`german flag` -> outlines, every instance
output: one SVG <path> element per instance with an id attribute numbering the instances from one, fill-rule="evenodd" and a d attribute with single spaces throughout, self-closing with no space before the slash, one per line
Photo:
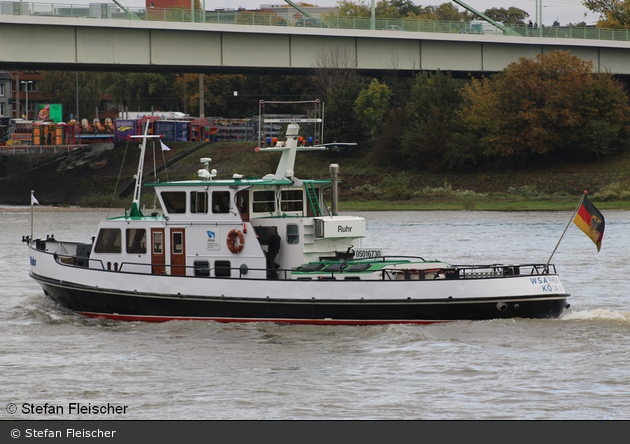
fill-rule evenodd
<path id="1" fill-rule="evenodd" d="M 574 219 L 574 223 L 596 244 L 598 253 L 600 251 L 605 225 L 604 216 L 599 212 L 588 198 L 586 194 L 584 194 L 581 206 L 580 206 Z"/>

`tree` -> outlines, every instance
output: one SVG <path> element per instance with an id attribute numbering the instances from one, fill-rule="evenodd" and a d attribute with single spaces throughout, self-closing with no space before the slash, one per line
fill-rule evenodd
<path id="1" fill-rule="evenodd" d="M 425 72 L 419 75 L 411 91 L 411 96 L 407 106 L 409 125 L 403 136 L 403 149 L 405 154 L 415 165 L 435 170 L 445 167 L 452 136 L 458 127 L 457 121 L 458 117 L 456 112 L 462 101 L 461 89 L 462 83 L 453 77 L 438 70 L 435 75 L 430 75 Z"/>
<path id="2" fill-rule="evenodd" d="M 630 133 L 628 113 L 630 109 L 627 95 L 620 84 L 609 74 L 595 75 L 590 88 L 583 91 L 580 100 L 580 109 L 584 115 L 586 123 L 585 135 L 587 139 L 582 147 L 587 152 L 595 154 L 598 160 L 603 156 L 622 150 L 627 150 L 630 145 L 630 141 L 628 137 Z"/>
<path id="3" fill-rule="evenodd" d="M 380 83 L 374 78 L 368 88 L 361 91 L 354 104 L 354 110 L 362 125 L 365 128 L 373 134 L 376 129 L 380 126 L 386 113 L 387 113 L 389 100 L 391 96 L 391 91 L 387 85 Z"/>
<path id="4" fill-rule="evenodd" d="M 447 2 L 437 6 L 430 6 L 422 7 L 409 0 L 381 0 L 376 3 L 375 16 L 381 18 L 402 18 L 432 20 L 439 20 L 452 21 L 469 20 L 473 16 L 466 11 L 460 12 L 452 3 Z M 348 16 L 353 17 L 371 17 L 371 2 L 367 1 L 362 2 L 353 0 L 338 0 L 336 6 L 336 13 L 330 15 L 342 17 Z"/>
<path id="5" fill-rule="evenodd" d="M 117 103 L 122 103 L 131 111 L 169 110 L 175 110 L 179 108 L 179 103 L 174 88 L 174 74 L 151 73 L 106 73 L 105 80 L 108 86 L 107 91 Z"/>
<path id="6" fill-rule="evenodd" d="M 433 10 L 435 11 L 436 19 L 442 21 L 457 21 L 469 19 L 468 15 L 459 11 L 452 3 L 443 3 Z"/>
<path id="7" fill-rule="evenodd" d="M 312 91 L 325 102 L 328 96 L 338 90 L 361 81 L 355 67 L 356 63 L 355 58 L 353 53 L 344 49 L 345 48 L 335 47 L 326 51 L 322 51 L 315 55 L 314 62 L 314 66 L 309 70 L 312 86 Z"/>
<path id="8" fill-rule="evenodd" d="M 325 133 L 324 131 L 325 142 L 355 142 L 360 144 L 366 140 L 364 128 L 354 109 L 355 103 L 363 87 L 360 81 L 352 83 L 347 83 L 344 88 L 339 88 L 334 91 L 327 94 L 327 98 L 325 104 Z M 355 150 L 345 148 L 342 153 L 348 155 Z"/>
<path id="9" fill-rule="evenodd" d="M 253 75 L 247 75 L 244 86 L 246 95 L 255 99 L 255 111 L 252 115 L 256 114 L 259 100 L 274 101 L 292 101 L 323 99 L 317 95 L 310 92 L 311 81 L 309 76 L 299 75 L 263 75 L 259 76 Z M 278 103 L 273 106 L 273 113 L 293 114 L 300 113 L 304 114 L 312 110 L 313 104 Z"/>
<path id="10" fill-rule="evenodd" d="M 607 154 L 627 148 L 630 131 L 630 109 L 625 92 L 609 73 L 593 73 L 593 62 L 580 60 L 568 52 L 557 51 L 546 55 L 539 54 L 536 59 L 522 58 L 506 67 L 503 72 L 490 78 L 471 82 L 464 90 L 465 104 L 459 112 L 465 131 L 477 141 L 470 149 L 477 149 L 490 158 L 516 158 L 522 163 L 531 159 L 546 158 L 555 153 L 576 155 L 583 153 Z"/>
<path id="11" fill-rule="evenodd" d="M 600 13 L 600 17 L 598 21 L 598 27 L 603 28 L 621 28 L 625 29 L 630 28 L 630 0 L 584 0 L 583 5 L 592 12 Z"/>
<path id="12" fill-rule="evenodd" d="M 314 65 L 310 70 L 310 78 L 314 95 L 322 100 L 325 105 L 326 132 L 325 132 L 326 142 L 359 142 L 365 139 L 363 128 L 354 110 L 354 105 L 361 91 L 364 87 L 355 67 L 356 63 L 353 53 L 343 48 L 337 47 L 319 53 L 315 56 Z M 349 153 L 352 150 L 345 150 Z"/>
<path id="13" fill-rule="evenodd" d="M 79 118 L 86 118 L 91 121 L 96 117 L 95 113 L 100 103 L 102 95 L 104 91 L 101 80 L 104 75 L 94 72 L 78 72 L 78 92 L 77 89 L 77 72 L 67 71 L 48 71 L 42 73 L 42 81 L 38 83 L 38 89 L 42 94 L 51 98 L 51 102 L 56 103 L 60 103 L 62 107 L 63 119 L 67 121 L 70 120 L 70 113 L 76 117 L 77 94 L 78 94 L 79 110 Z"/>
<path id="14" fill-rule="evenodd" d="M 389 111 L 379 132 L 380 136 L 373 142 L 373 162 L 380 165 L 404 167 L 409 165 L 409 161 L 403 150 L 402 142 L 404 132 L 409 128 L 407 109 L 403 106 Z"/>
<path id="15" fill-rule="evenodd" d="M 258 99 L 250 99 L 244 88 L 248 77 L 242 75 L 220 74 L 203 75 L 204 115 L 216 117 L 232 117 L 252 115 L 256 112 Z M 181 104 L 186 103 L 186 114 L 201 116 L 199 107 L 200 89 L 199 74 L 184 74 L 176 78 L 174 88 Z M 234 96 L 234 91 L 238 91 L 238 95 Z"/>
<path id="16" fill-rule="evenodd" d="M 365 3 L 352 0 L 338 0 L 336 6 L 336 14 L 330 14 L 342 17 L 348 16 L 353 17 L 370 17 L 371 13 L 370 7 Z"/>
<path id="17" fill-rule="evenodd" d="M 421 10 L 420 6 L 416 6 L 411 0 L 392 0 L 388 1 L 378 2 L 388 4 L 392 7 L 396 9 L 401 17 L 406 17 L 412 14 L 416 14 L 416 15 L 420 14 L 420 10 Z"/>
<path id="18" fill-rule="evenodd" d="M 509 7 L 508 9 L 502 8 L 493 8 L 485 10 L 484 14 L 493 20 L 499 22 L 506 24 L 515 24 L 513 25 L 525 24 L 525 19 L 529 17 L 529 14 L 525 11 L 521 9 L 514 7 Z"/>
<path id="19" fill-rule="evenodd" d="M 411 15 L 417 15 L 421 14 L 421 7 L 417 6 L 410 0 L 381 0 L 376 3 L 375 12 L 376 17 L 391 18 L 402 18 Z M 343 0 L 338 0 L 336 7 L 337 10 L 336 15 L 340 16 L 363 17 L 371 17 L 371 2 L 367 1 Z"/>
<path id="20" fill-rule="evenodd" d="M 410 0 L 388 0 L 376 2 L 375 14 L 377 17 L 392 18 L 403 18 L 421 14 L 421 7 L 417 6 Z"/>

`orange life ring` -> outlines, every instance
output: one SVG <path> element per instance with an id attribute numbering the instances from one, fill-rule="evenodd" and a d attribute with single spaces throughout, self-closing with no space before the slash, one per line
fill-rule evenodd
<path id="1" fill-rule="evenodd" d="M 240 253 L 242 251 L 244 244 L 244 237 L 241 231 L 236 229 L 232 229 L 228 234 L 227 239 L 227 245 L 230 251 L 234 254 Z"/>

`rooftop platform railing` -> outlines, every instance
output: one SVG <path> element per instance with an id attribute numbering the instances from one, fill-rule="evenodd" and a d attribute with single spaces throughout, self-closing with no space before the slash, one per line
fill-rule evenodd
<path id="1" fill-rule="evenodd" d="M 73 4 L 0 1 L 0 14 L 51 17 L 70 17 L 96 19 L 113 19 L 196 23 L 200 26 L 207 24 L 223 24 L 294 27 L 301 29 L 308 28 L 366 30 L 372 29 L 372 20 L 368 17 L 355 17 L 328 15 L 320 15 L 319 19 L 297 18 L 295 13 L 285 14 L 271 12 L 243 10 L 220 10 L 206 11 L 177 8 L 166 9 L 121 7 L 113 3 L 82 5 Z M 554 26 L 533 28 L 525 25 L 505 25 L 520 36 L 529 38 L 536 37 L 612 41 L 630 41 L 630 29 L 611 29 L 592 27 Z M 407 19 L 375 18 L 373 30 L 380 32 L 408 32 L 466 34 L 480 34 L 468 23 L 462 22 Z M 495 28 L 495 32 L 485 30 L 484 34 L 504 34 Z"/>

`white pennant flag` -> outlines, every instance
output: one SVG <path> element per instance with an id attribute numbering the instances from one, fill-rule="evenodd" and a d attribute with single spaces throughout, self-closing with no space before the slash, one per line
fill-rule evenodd
<path id="1" fill-rule="evenodd" d="M 163 140 L 160 140 L 161 146 L 162 151 L 170 151 L 170 148 L 165 145 L 162 141 Z"/>
<path id="2" fill-rule="evenodd" d="M 38 201 L 32 193 L 31 195 L 31 205 L 35 205 L 35 204 L 39 205 L 39 202 Z"/>

